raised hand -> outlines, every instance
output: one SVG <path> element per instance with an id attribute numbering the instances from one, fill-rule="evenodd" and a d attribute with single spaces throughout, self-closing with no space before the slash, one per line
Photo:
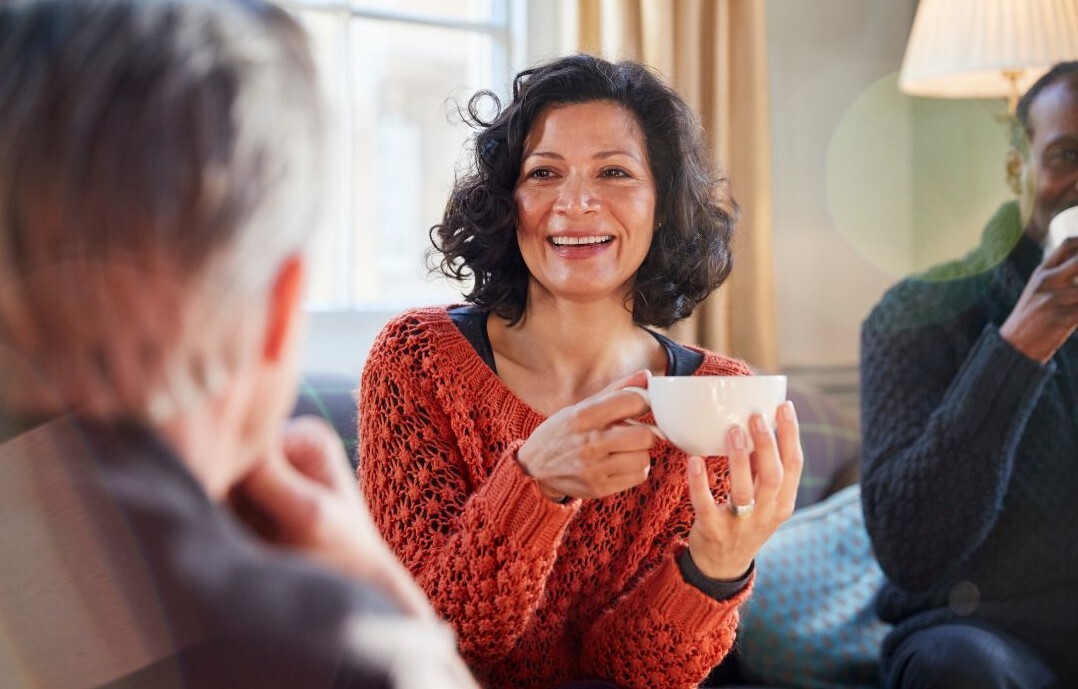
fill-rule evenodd
<path id="1" fill-rule="evenodd" d="M 1017 349 L 1032 359 L 1045 364 L 1078 327 L 1078 237 L 1070 237 L 1054 250 L 1032 274 L 1013 310 L 1000 328 L 1000 335 Z"/>
<path id="2" fill-rule="evenodd" d="M 406 611 L 421 617 L 435 617 L 425 596 L 387 546 L 370 517 L 348 465 L 340 439 L 327 423 L 316 417 L 303 417 L 289 421 L 281 433 L 279 451 L 268 454 L 236 488 L 232 497 L 246 507 L 240 511 L 266 539 L 275 544 L 299 550 L 346 575 L 373 582 L 393 597 Z"/>
<path id="3" fill-rule="evenodd" d="M 690 496 L 696 515 L 688 540 L 690 555 L 700 571 L 711 578 L 732 581 L 744 576 L 762 545 L 793 512 L 803 464 L 803 457 L 796 414 L 792 403 L 786 401 L 777 410 L 777 441 L 761 415 L 753 415 L 749 423 L 755 450 L 750 455 L 744 428 L 734 427 L 728 435 L 730 483 L 730 497 L 719 504 L 712 494 L 702 457 L 689 456 L 687 471 Z"/>
<path id="4" fill-rule="evenodd" d="M 640 394 L 622 388 L 647 386 L 647 372 L 640 371 L 609 386 L 601 392 L 587 399 L 558 411 L 541 424 L 518 451 L 517 458 L 525 473 L 536 480 L 541 491 L 553 501 L 566 498 L 598 498 L 624 491 L 646 480 L 650 470 L 650 450 L 656 441 L 653 433 L 645 426 L 624 424 L 625 420 L 643 415 L 649 408 Z"/>

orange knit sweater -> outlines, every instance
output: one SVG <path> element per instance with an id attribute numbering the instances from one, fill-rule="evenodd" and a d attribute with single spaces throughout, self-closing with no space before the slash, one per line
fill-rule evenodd
<path id="1" fill-rule="evenodd" d="M 549 688 L 572 679 L 601 678 L 633 689 L 696 687 L 731 649 L 738 620 L 737 608 L 749 591 L 719 602 L 684 581 L 675 561 L 694 519 L 685 478 L 685 454 L 662 442 L 652 452 L 654 467 L 646 483 L 611 497 L 559 505 L 543 497 L 515 460 L 515 451 L 544 418 L 510 392 L 452 323 L 445 308 L 410 310 L 388 324 L 373 345 L 363 374 L 360 392 L 360 483 L 378 527 L 429 596 L 436 610 L 455 627 L 461 652 L 481 682 L 489 688 Z M 736 375 L 749 372 L 742 363 L 708 353 L 697 374 Z M 713 490 L 721 498 L 729 491 L 725 458 L 708 461 Z"/>

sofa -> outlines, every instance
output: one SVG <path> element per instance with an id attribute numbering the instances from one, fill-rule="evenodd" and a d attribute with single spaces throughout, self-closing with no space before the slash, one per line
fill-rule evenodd
<path id="1" fill-rule="evenodd" d="M 885 630 L 871 612 L 871 599 L 882 578 L 870 551 L 860 518 L 857 478 L 860 442 L 857 421 L 817 390 L 790 381 L 788 395 L 797 408 L 806 463 L 797 496 L 795 515 L 769 542 L 758 558 L 757 588 L 745 611 L 737 648 L 701 686 L 708 687 L 809 687 L 856 687 L 872 689 L 877 685 L 870 678 L 876 647 Z M 315 414 L 328 420 L 339 433 L 354 466 L 357 460 L 355 381 L 342 375 L 313 372 L 303 375 L 294 414 Z M 773 627 L 812 617 L 803 635 Z M 831 599 L 820 608 L 821 585 L 811 579 L 811 572 L 818 570 Z M 813 600 L 793 601 L 791 592 L 797 589 Z M 845 625 L 838 631 L 822 628 L 838 624 Z"/>

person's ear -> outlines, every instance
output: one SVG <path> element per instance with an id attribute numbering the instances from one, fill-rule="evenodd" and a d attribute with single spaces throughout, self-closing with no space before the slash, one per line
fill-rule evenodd
<path id="1" fill-rule="evenodd" d="M 305 264 L 303 258 L 297 253 L 286 259 L 281 265 L 274 279 L 269 298 L 267 317 L 263 340 L 263 359 L 268 362 L 278 363 L 286 354 L 291 335 L 298 327 L 302 312 L 302 303 L 305 272 Z"/>
<path id="2" fill-rule="evenodd" d="M 1012 147 L 1007 152 L 1005 161 L 1006 181 L 1008 186 L 1015 195 L 1020 197 L 1022 193 L 1022 178 L 1023 168 L 1025 161 L 1023 157 L 1016 149 Z"/>

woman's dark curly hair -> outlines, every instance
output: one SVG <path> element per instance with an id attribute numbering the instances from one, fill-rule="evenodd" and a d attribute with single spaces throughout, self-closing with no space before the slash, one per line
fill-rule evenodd
<path id="1" fill-rule="evenodd" d="M 637 273 L 631 298 L 634 322 L 663 328 L 690 315 L 695 307 L 724 282 L 732 267 L 730 242 L 737 209 L 726 188 L 726 179 L 715 172 L 697 118 L 680 96 L 643 65 L 632 62 L 613 63 L 592 55 L 574 54 L 519 73 L 514 80 L 512 101 L 504 108 L 492 91 L 480 91 L 469 99 L 465 120 L 478 131 L 469 144 L 475 155 L 471 172 L 456 181 L 441 223 L 430 228 L 431 240 L 441 257 L 437 269 L 457 281 L 474 280 L 465 300 L 516 323 L 523 317 L 530 275 L 517 244 L 514 192 L 521 166 L 525 140 L 539 114 L 549 107 L 596 101 L 612 101 L 633 113 L 643 133 L 656 190 L 655 231 L 649 251 Z M 493 102 L 494 118 L 483 117 L 484 104 Z"/>

